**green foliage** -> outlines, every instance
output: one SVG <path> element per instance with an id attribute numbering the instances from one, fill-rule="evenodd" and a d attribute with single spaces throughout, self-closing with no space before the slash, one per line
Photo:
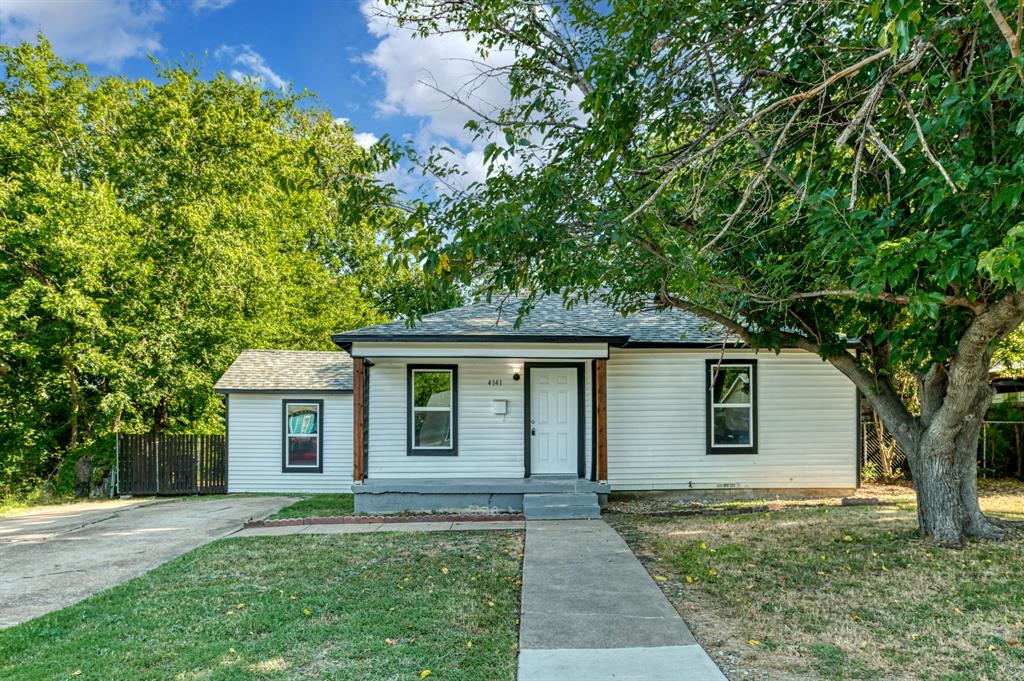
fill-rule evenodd
<path id="1" fill-rule="evenodd" d="M 922 3 L 918 0 L 794 3 L 708 0 L 605 3 L 565 0 L 532 10 L 501 0 L 447 3 L 437 11 L 403 0 L 391 0 L 391 11 L 425 34 L 442 27 L 460 29 L 481 42 L 481 52 L 504 50 L 515 62 L 503 73 L 514 95 L 511 105 L 467 124 L 468 131 L 487 141 L 488 179 L 418 207 L 418 232 L 407 242 L 440 292 L 457 283 L 481 282 L 489 290 L 561 291 L 569 300 L 600 294 L 626 312 L 663 293 L 742 323 L 760 347 L 779 348 L 795 330 L 829 358 L 844 350 L 844 337 L 860 337 L 877 350 L 871 369 L 884 376 L 905 365 L 915 372 L 948 360 L 976 311 L 1024 287 L 1024 134 L 1024 74 L 983 2 Z M 452 169 L 434 161 L 429 170 L 442 175 Z"/>
<path id="2" fill-rule="evenodd" d="M 879 465 L 872 461 L 866 461 L 861 467 L 860 476 L 861 482 L 869 483 L 880 482 L 882 478 Z"/>
<path id="3" fill-rule="evenodd" d="M 110 453 L 112 431 L 212 432 L 221 428 L 221 404 L 211 385 L 243 347 L 329 349 L 329 332 L 383 321 L 392 296 L 413 284 L 389 276 L 388 256 L 378 237 L 393 218 L 393 211 L 376 202 L 367 155 L 354 144 L 351 131 L 290 93 L 271 92 L 220 75 L 206 82 L 191 65 L 156 66 L 156 81 L 90 77 L 83 66 L 60 61 L 41 36 L 37 44 L 0 47 L 0 320 L 0 486 L 22 487 L 61 470 L 58 486 L 63 488 L 77 456 Z"/>
<path id="4" fill-rule="evenodd" d="M 1020 370 L 1024 365 L 1024 330 L 1019 329 L 1006 337 L 995 350 L 993 356 L 993 362 L 1001 367 L 1009 373 L 1013 375 L 1015 369 Z"/>

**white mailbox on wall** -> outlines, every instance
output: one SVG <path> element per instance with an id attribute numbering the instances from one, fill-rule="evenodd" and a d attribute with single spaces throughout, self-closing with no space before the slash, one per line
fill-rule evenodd
<path id="1" fill-rule="evenodd" d="M 507 399 L 494 399 L 492 402 L 492 408 L 493 414 L 498 415 L 507 415 Z"/>

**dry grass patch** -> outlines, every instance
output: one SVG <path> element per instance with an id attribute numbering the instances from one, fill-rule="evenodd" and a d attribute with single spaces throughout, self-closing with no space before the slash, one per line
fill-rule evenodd
<path id="1" fill-rule="evenodd" d="M 960 552 L 929 547 L 916 539 L 916 517 L 909 488 L 874 489 L 864 494 L 891 498 L 897 507 L 827 507 L 733 516 L 657 518 L 621 514 L 608 516 L 652 574 L 668 579 L 657 581 L 703 643 L 733 679 L 930 679 L 955 680 L 1024 678 L 1024 539 L 1019 532 L 1006 543 L 976 542 Z M 982 508 L 1013 522 L 1024 522 L 1024 484 L 987 486 Z"/>

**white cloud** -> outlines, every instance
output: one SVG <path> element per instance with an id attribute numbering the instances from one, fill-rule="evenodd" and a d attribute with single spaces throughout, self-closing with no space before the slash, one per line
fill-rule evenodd
<path id="1" fill-rule="evenodd" d="M 451 100 L 452 93 L 472 108 L 489 115 L 510 103 L 509 87 L 504 80 L 486 75 L 491 68 L 510 65 L 514 57 L 508 52 L 492 51 L 485 60 L 478 55 L 476 41 L 456 32 L 415 38 L 410 31 L 377 14 L 374 0 L 364 0 L 361 6 L 370 33 L 380 40 L 371 53 L 363 55 L 362 60 L 373 67 L 385 84 L 384 97 L 375 104 L 381 116 L 402 115 L 422 118 L 423 122 L 414 140 L 417 146 L 424 150 L 433 146 L 447 145 L 453 149 L 448 159 L 466 173 L 463 183 L 484 179 L 483 149 L 489 139 L 477 139 L 463 127 L 468 120 L 478 118 L 467 106 Z"/>
<path id="2" fill-rule="evenodd" d="M 254 78 L 263 83 L 268 84 L 278 89 L 283 89 L 287 86 L 287 82 L 270 68 L 263 57 L 248 45 L 221 45 L 214 53 L 215 58 L 227 61 L 238 68 L 230 70 L 230 76 L 235 80 L 241 82 L 247 79 Z"/>
<path id="3" fill-rule="evenodd" d="M 357 145 L 365 149 L 370 147 L 379 141 L 379 139 L 375 134 L 368 132 L 361 132 L 357 133 L 354 133 L 354 140 Z"/>
<path id="4" fill-rule="evenodd" d="M 207 10 L 214 11 L 222 9 L 232 4 L 236 0 L 192 0 L 191 5 L 193 11 L 198 11 Z"/>
<path id="5" fill-rule="evenodd" d="M 477 40 L 457 31 L 443 31 L 424 37 L 414 36 L 408 26 L 402 28 L 385 16 L 388 10 L 378 11 L 377 0 L 362 0 L 361 7 L 369 32 L 380 40 L 372 51 L 360 59 L 373 67 L 385 84 L 384 97 L 375 103 L 380 116 L 402 115 L 420 118 L 423 123 L 412 141 L 421 151 L 440 146 L 450 147 L 446 160 L 465 174 L 458 184 L 463 186 L 486 178 L 488 168 L 483 159 L 483 150 L 490 141 L 504 143 L 503 133 L 491 130 L 489 136 L 479 137 L 464 128 L 467 121 L 484 117 L 496 118 L 499 111 L 511 105 L 510 89 L 504 75 L 506 67 L 514 63 L 515 57 L 511 50 L 487 49 L 487 57 L 481 57 Z M 565 104 L 578 115 L 583 93 L 573 89 L 563 95 Z M 515 166 L 537 162 L 536 158 L 521 157 L 509 160 L 495 159 L 490 162 Z M 531 135 L 536 144 L 541 144 L 541 135 Z M 447 191 L 447 187 L 439 185 L 434 188 L 440 192 Z"/>
<path id="6" fill-rule="evenodd" d="M 466 144 L 471 143 L 471 136 L 463 127 L 467 120 L 476 117 L 464 105 L 451 101 L 448 93 L 454 94 L 474 108 L 489 113 L 509 103 L 509 89 L 503 79 L 485 77 L 485 72 L 492 67 L 509 65 L 514 57 L 508 52 L 494 51 L 484 60 L 478 55 L 476 41 L 456 32 L 428 36 L 424 38 L 414 37 L 408 28 L 402 28 L 375 13 L 373 0 L 365 0 L 362 5 L 369 31 L 381 40 L 372 52 L 363 57 L 385 80 L 385 97 L 376 104 L 382 115 L 401 114 L 428 118 L 429 131 L 438 136 Z"/>
<path id="7" fill-rule="evenodd" d="M 56 53 L 67 58 L 90 63 L 96 63 L 115 68 L 125 59 L 156 52 L 161 48 L 156 26 L 164 15 L 164 7 L 156 0 L 1 0 L 0 5 L 0 34 L 7 45 L 27 40 L 34 43 L 37 33 L 41 31 L 52 44 Z"/>

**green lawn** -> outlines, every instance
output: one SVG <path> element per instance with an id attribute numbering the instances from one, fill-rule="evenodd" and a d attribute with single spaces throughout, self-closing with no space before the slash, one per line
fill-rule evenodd
<path id="1" fill-rule="evenodd" d="M 337 516 L 352 515 L 354 510 L 352 494 L 318 494 L 296 502 L 284 508 L 266 519 L 281 519 Z"/>
<path id="2" fill-rule="evenodd" d="M 912 493 L 894 488 L 895 507 L 837 507 L 737 515 L 660 518 L 615 514 L 608 516 L 709 651 L 737 678 L 774 679 L 923 679 L 954 681 L 1024 679 L 1024 538 L 1019 533 L 1007 542 L 974 542 L 961 552 L 935 548 L 918 541 Z M 1024 484 L 985 488 L 981 502 L 984 510 L 1017 524 L 1024 520 Z"/>
<path id="3" fill-rule="evenodd" d="M 151 679 L 419 679 L 423 670 L 431 670 L 430 678 L 469 681 L 513 680 L 515 676 L 523 534 L 511 532 L 467 533 L 403 533 L 239 538 L 216 541 L 170 562 L 145 575 L 55 613 L 0 631 L 0 679 L 7 681 L 54 679 L 138 680 Z"/>

